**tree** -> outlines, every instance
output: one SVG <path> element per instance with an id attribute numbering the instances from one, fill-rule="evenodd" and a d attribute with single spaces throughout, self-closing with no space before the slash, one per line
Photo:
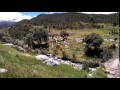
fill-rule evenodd
<path id="1" fill-rule="evenodd" d="M 33 37 L 32 33 L 28 34 L 27 34 L 25 38 L 25 44 L 29 44 L 27 45 L 32 48 L 33 38 Z"/>
<path id="2" fill-rule="evenodd" d="M 86 36 L 86 38 L 82 41 L 86 43 L 86 48 L 85 46 L 86 51 L 85 49 L 85 54 L 88 56 L 95 56 L 100 57 L 100 53 L 104 50 L 100 48 L 100 46 L 103 42 L 104 41 L 99 34 L 93 33 L 90 35 Z"/>
<path id="3" fill-rule="evenodd" d="M 10 28 L 9 31 L 10 36 L 15 39 L 23 39 L 23 37 L 24 37 L 31 31 L 29 31 L 32 27 L 26 24 L 22 24 L 18 25 L 14 25 L 16 26 Z"/>
<path id="4" fill-rule="evenodd" d="M 63 41 L 67 40 L 67 38 L 69 35 L 66 31 L 62 31 L 61 30 L 60 35 L 63 39 Z"/>
<path id="5" fill-rule="evenodd" d="M 101 44 L 102 44 L 104 40 L 103 39 L 99 34 L 93 33 L 90 35 L 86 36 L 85 40 L 84 38 L 84 42 L 85 42 L 87 46 L 92 46 L 96 48 L 99 48 Z"/>
<path id="6" fill-rule="evenodd" d="M 89 18 L 89 22 L 93 24 L 95 23 L 96 19 L 94 16 L 90 16 Z"/>
<path id="7" fill-rule="evenodd" d="M 43 29 L 38 29 L 40 30 L 35 30 L 34 34 L 33 35 L 33 39 L 38 42 L 39 45 L 42 44 L 44 43 L 42 42 L 47 43 L 48 41 L 48 35 L 47 31 Z"/>

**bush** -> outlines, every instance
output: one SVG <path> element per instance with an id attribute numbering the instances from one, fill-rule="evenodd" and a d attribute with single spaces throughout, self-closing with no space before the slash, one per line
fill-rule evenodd
<path id="1" fill-rule="evenodd" d="M 94 59 L 89 59 L 91 60 L 87 60 L 83 62 L 83 69 L 87 70 L 89 67 L 92 68 L 99 67 L 99 61 L 98 61 Z"/>
<path id="2" fill-rule="evenodd" d="M 99 34 L 93 33 L 85 37 L 84 42 L 89 46 L 98 47 L 99 48 L 101 44 L 102 44 L 104 40 L 103 39 Z"/>
<path id="3" fill-rule="evenodd" d="M 92 78 L 107 78 L 107 74 L 105 72 L 102 68 L 97 69 L 95 72 L 93 72 Z"/>
<path id="4" fill-rule="evenodd" d="M 74 54 L 72 54 L 72 57 L 75 62 L 77 59 L 76 55 Z"/>
<path id="5" fill-rule="evenodd" d="M 33 55 L 40 54 L 41 54 L 41 51 L 40 53 L 38 49 L 33 50 L 35 49 L 28 48 L 27 47 L 26 52 Z"/>
<path id="6" fill-rule="evenodd" d="M 2 42 L 6 42 L 6 38 L 5 37 L 1 37 L 1 39 L 0 39 Z"/>
<path id="7" fill-rule="evenodd" d="M 69 35 L 66 31 L 62 31 L 61 30 L 60 35 L 63 39 L 63 41 L 67 40 L 67 38 Z"/>
<path id="8" fill-rule="evenodd" d="M 43 42 L 46 43 L 48 42 L 48 32 L 46 30 L 42 29 L 38 29 L 34 31 L 36 32 L 33 33 L 33 40 L 37 41 L 39 43 L 37 44 L 42 44 Z"/>
<path id="9" fill-rule="evenodd" d="M 83 43 L 84 41 L 86 43 L 85 50 L 85 55 L 90 56 L 96 57 L 97 55 L 98 59 L 100 57 L 100 53 L 103 51 L 100 47 L 100 46 L 103 42 L 104 41 L 102 37 L 98 34 L 94 33 L 91 34 L 85 37 L 85 39 L 83 39 Z"/>
<path id="10" fill-rule="evenodd" d="M 97 57 L 99 58 L 100 56 L 100 53 L 104 50 L 101 48 L 99 48 L 87 47 L 85 51 L 85 55 L 90 56 L 94 57 L 92 56 Z"/>
<path id="11" fill-rule="evenodd" d="M 113 57 L 113 51 L 110 49 L 105 49 L 105 51 L 104 49 L 102 53 L 101 51 L 101 56 L 100 57 L 102 60 L 102 62 L 106 62 L 107 61 Z"/>
<path id="12" fill-rule="evenodd" d="M 71 60 L 69 55 L 68 55 L 67 51 L 62 51 L 62 59 L 65 60 Z"/>
<path id="13" fill-rule="evenodd" d="M 117 48 L 115 44 L 111 44 L 113 45 L 110 45 L 109 49 L 116 49 Z"/>
<path id="14" fill-rule="evenodd" d="M 25 44 L 29 45 L 27 46 L 31 48 L 34 46 L 32 46 L 33 40 L 32 34 L 30 33 L 26 35 L 25 40 Z"/>

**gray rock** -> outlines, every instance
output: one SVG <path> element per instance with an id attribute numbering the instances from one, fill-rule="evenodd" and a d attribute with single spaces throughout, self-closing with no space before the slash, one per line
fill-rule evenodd
<path id="1" fill-rule="evenodd" d="M 56 66 L 60 65 L 60 62 L 55 60 L 50 59 L 43 62 L 44 63 L 51 66 Z"/>
<path id="2" fill-rule="evenodd" d="M 49 59 L 49 57 L 45 55 L 38 55 L 36 56 L 35 56 L 37 60 L 45 60 Z"/>
<path id="3" fill-rule="evenodd" d="M 25 49 L 19 46 L 17 46 L 18 50 L 21 51 L 25 51 Z"/>

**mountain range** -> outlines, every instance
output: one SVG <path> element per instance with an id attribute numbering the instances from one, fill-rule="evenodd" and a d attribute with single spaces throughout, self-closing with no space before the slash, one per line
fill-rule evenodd
<path id="1" fill-rule="evenodd" d="M 0 29 L 8 27 L 13 25 L 17 22 L 14 20 L 10 20 L 6 21 L 4 20 L 0 20 Z"/>
<path id="2" fill-rule="evenodd" d="M 66 13 L 62 13 L 46 14 L 41 14 L 36 17 L 35 17 L 30 20 L 24 19 L 26 20 L 22 20 L 16 23 L 15 19 L 8 21 L 0 21 L 0 28 L 8 27 L 14 24 L 15 25 L 27 24 L 36 25 L 41 25 L 52 28 L 56 28 L 60 29 L 71 28 L 80 27 L 78 28 L 84 27 L 84 24 L 81 23 L 92 23 L 90 22 L 99 23 L 107 23 L 117 25 L 119 25 L 119 13 L 110 14 L 106 15 L 102 14 L 88 14 L 73 12 L 68 12 Z"/>
<path id="3" fill-rule="evenodd" d="M 94 21 L 94 23 L 107 23 L 117 25 L 119 25 L 119 13 L 110 14 L 106 15 L 102 14 L 86 14 L 74 12 L 70 12 L 66 13 L 62 13 L 48 14 L 41 14 L 36 17 L 35 17 L 30 20 L 23 20 L 21 21 L 16 23 L 16 25 L 25 24 L 40 25 L 41 25 L 54 28 L 62 27 L 62 29 L 65 28 L 72 27 L 70 26 L 74 27 L 78 27 L 79 26 L 80 28 L 83 24 L 81 23 L 90 23 Z"/>

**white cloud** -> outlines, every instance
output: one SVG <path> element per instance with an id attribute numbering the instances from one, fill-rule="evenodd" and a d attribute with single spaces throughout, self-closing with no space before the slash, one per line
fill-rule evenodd
<path id="1" fill-rule="evenodd" d="M 118 13 L 116 12 L 82 12 L 80 13 L 92 14 L 107 14 Z"/>
<path id="2" fill-rule="evenodd" d="M 59 13 L 66 13 L 64 12 L 49 12 L 46 14 L 50 14 Z"/>
<path id="3" fill-rule="evenodd" d="M 56 12 L 54 12 L 49 12 L 46 14 L 52 14 Z"/>
<path id="4" fill-rule="evenodd" d="M 0 20 L 11 20 L 16 19 L 16 21 L 19 21 L 25 19 L 31 19 L 33 17 L 25 15 L 19 12 L 0 12 Z"/>

